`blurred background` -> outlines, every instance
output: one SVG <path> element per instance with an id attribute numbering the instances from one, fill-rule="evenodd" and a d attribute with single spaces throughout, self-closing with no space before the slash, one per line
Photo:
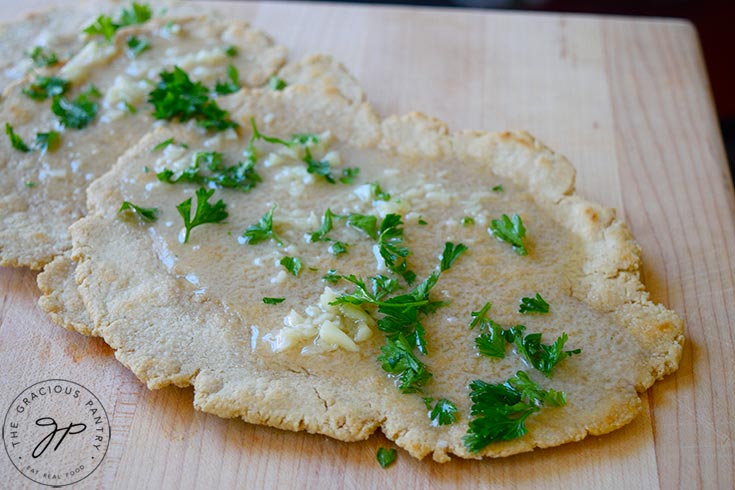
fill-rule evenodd
<path id="1" fill-rule="evenodd" d="M 709 75 L 711 86 L 722 131 L 731 171 L 731 175 L 735 174 L 735 24 L 735 0 L 726 1 L 662 0 L 395 0 L 376 2 L 368 0 L 348 0 L 354 3 L 382 3 L 463 8 L 463 7 L 528 11 L 603 14 L 634 16 L 672 17 L 687 19 L 695 25 L 699 35 Z"/>

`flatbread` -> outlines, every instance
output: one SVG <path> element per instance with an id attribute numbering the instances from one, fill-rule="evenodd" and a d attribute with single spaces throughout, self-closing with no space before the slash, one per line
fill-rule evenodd
<path id="1" fill-rule="evenodd" d="M 11 124 L 27 144 L 33 143 L 36 133 L 55 129 L 60 131 L 62 144 L 56 151 L 23 153 L 11 147 L 7 137 L 0 150 L 0 265 L 39 268 L 70 248 L 67 227 L 86 213 L 85 190 L 90 182 L 110 168 L 117 158 L 151 128 L 154 122 L 146 100 L 152 84 L 145 80 L 158 80 L 158 72 L 176 65 L 189 72 L 192 79 L 201 81 L 211 88 L 216 80 L 226 80 L 227 67 L 231 63 L 238 69 L 241 83 L 246 86 L 264 85 L 285 60 L 285 48 L 274 45 L 268 36 L 239 21 L 217 21 L 207 17 L 167 17 L 152 20 L 143 25 L 120 29 L 112 43 L 91 42 L 53 74 L 72 82 L 71 99 L 92 84 L 102 93 L 99 113 L 90 125 L 80 130 L 59 128 L 57 119 L 50 109 L 50 101 L 35 101 L 23 94 L 21 90 L 33 81 L 33 75 L 19 81 L 7 89 L 0 113 L 0 119 Z M 127 38 L 133 35 L 149 39 L 152 48 L 134 59 L 127 53 Z M 227 56 L 226 50 L 230 45 L 237 48 L 237 56 Z M 136 112 L 131 114 L 125 104 L 132 106 Z"/>
<path id="2" fill-rule="evenodd" d="M 190 164 L 196 151 L 221 151 L 230 164 L 240 159 L 249 135 L 207 137 L 180 125 L 161 128 L 146 136 L 88 190 L 90 214 L 71 226 L 77 285 L 91 320 L 90 333 L 101 336 L 115 351 L 115 356 L 151 388 L 194 385 L 196 409 L 289 430 L 304 430 L 348 441 L 364 439 L 378 428 L 417 459 L 432 454 L 435 461 L 446 462 L 452 454 L 465 458 L 506 456 L 609 432 L 632 420 L 642 407 L 637 393 L 678 367 L 684 328 L 677 314 L 651 302 L 639 278 L 640 252 L 626 226 L 609 210 L 574 195 L 574 170 L 568 162 L 526 133 L 449 132 L 444 123 L 417 113 L 381 120 L 364 100 L 350 96 L 350 80 L 343 77 L 323 87 L 293 84 L 282 91 L 250 90 L 233 96 L 232 113 L 245 129 L 253 116 L 262 133 L 286 138 L 293 133 L 315 133 L 332 145 L 312 147 L 315 157 L 329 159 L 336 169 L 358 166 L 361 172 L 353 184 L 330 184 L 276 147 L 261 146 L 258 167 L 264 181 L 247 193 L 218 188 L 211 200 L 224 199 L 229 216 L 226 222 L 193 228 L 189 243 L 181 243 L 182 221 L 174 206 L 195 194 L 195 184 L 161 184 L 154 173 L 169 168 L 180 171 Z M 401 394 L 376 360 L 385 337 L 369 320 L 360 321 L 330 305 L 330 298 L 353 289 L 346 281 L 328 287 L 320 278 L 330 269 L 363 277 L 385 271 L 372 252 L 373 242 L 354 230 L 336 223 L 332 238 L 350 243 L 346 255 L 332 256 L 326 242 L 309 243 L 304 237 L 319 227 L 319 217 L 328 208 L 340 215 L 357 212 L 382 217 L 393 212 L 403 215 L 410 265 L 421 280 L 435 270 L 445 240 L 470 247 L 440 279 L 431 297 L 451 302 L 424 320 L 429 355 L 421 358 L 434 375 L 421 394 Z M 477 355 L 468 323 L 484 302 L 492 302 L 491 317 L 502 325 L 522 323 L 549 343 L 564 332 L 570 337 L 566 347 L 583 351 L 559 364 L 550 378 L 530 373 L 540 385 L 567 393 L 567 406 L 542 410 L 527 420 L 528 434 L 515 440 L 494 443 L 474 454 L 463 445 L 469 419 L 468 382 L 477 379 L 499 384 L 526 366 L 517 355 L 495 360 Z M 519 213 L 526 223 L 529 254 L 523 257 L 487 233 L 489 221 L 503 213 Z M 274 228 L 285 244 L 281 248 L 272 240 L 251 246 L 236 238 L 274 205 Z M 422 396 L 452 399 L 460 415 L 453 425 L 432 426 Z M 123 199 L 160 210 L 160 219 L 151 224 L 117 213 Z M 540 292 L 552 307 L 548 315 L 519 315 L 518 300 Z M 279 262 L 286 256 L 300 256 L 304 265 L 298 277 L 287 274 Z M 189 145 L 151 154 L 151 149 L 169 137 Z M 392 197 L 387 201 L 375 200 L 370 183 L 377 180 Z M 263 305 L 262 297 L 285 297 L 280 305 Z M 472 216 L 475 226 L 462 226 L 461 217 Z M 502 184 L 503 193 L 490 190 Z"/>
<path id="3" fill-rule="evenodd" d="M 17 21 L 0 23 L 0 50 L 3 54 L 0 64 L 0 91 L 13 82 L 36 70 L 29 56 L 29 52 L 36 46 L 51 50 L 56 54 L 61 62 L 68 60 L 82 48 L 86 40 L 82 30 L 95 21 L 98 15 L 109 15 L 116 19 L 123 8 L 130 8 L 130 3 L 119 0 L 88 0 L 64 5 L 64 9 L 54 8 L 29 13 Z M 152 6 L 154 16 L 172 16 L 195 15 L 195 8 L 190 4 L 172 1 L 145 2 Z M 216 16 L 217 12 L 213 10 L 209 13 Z"/>

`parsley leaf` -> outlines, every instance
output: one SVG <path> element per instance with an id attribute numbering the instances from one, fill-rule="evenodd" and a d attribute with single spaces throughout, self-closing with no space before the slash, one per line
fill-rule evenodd
<path id="1" fill-rule="evenodd" d="M 501 219 L 495 219 L 491 221 L 490 231 L 497 239 L 511 244 L 514 251 L 519 255 L 527 255 L 527 250 L 524 245 L 523 240 L 526 234 L 526 230 L 519 215 L 515 213 L 510 219 L 507 215 L 503 214 Z"/>
<path id="2" fill-rule="evenodd" d="M 469 248 L 463 244 L 459 244 L 455 245 L 451 242 L 446 242 L 444 250 L 442 254 L 441 259 L 440 270 L 443 272 L 450 268 L 456 259 Z"/>
<path id="3" fill-rule="evenodd" d="M 58 63 L 58 57 L 56 53 L 42 46 L 35 46 L 32 51 L 28 53 L 29 56 L 33 62 L 36 67 L 46 67 L 54 65 Z"/>
<path id="4" fill-rule="evenodd" d="M 382 364 L 382 368 L 387 372 L 396 376 L 399 384 L 399 389 L 403 394 L 410 393 L 420 392 L 432 376 L 425 366 L 416 356 L 413 352 L 412 346 L 402 333 L 396 336 L 388 338 L 386 344 L 381 349 L 381 355 L 377 357 Z"/>
<path id="5" fill-rule="evenodd" d="M 268 84 L 268 87 L 272 90 L 276 91 L 280 91 L 284 89 L 288 84 L 281 78 L 275 75 L 270 77 Z"/>
<path id="6" fill-rule="evenodd" d="M 262 242 L 271 238 L 279 245 L 283 245 L 283 243 L 279 237 L 273 232 L 273 213 L 277 206 L 275 205 L 260 218 L 259 222 L 248 227 L 242 236 L 244 243 L 252 245 Z"/>
<path id="7" fill-rule="evenodd" d="M 359 175 L 360 169 L 359 167 L 352 167 L 343 169 L 341 175 L 340 179 L 339 179 L 341 183 L 345 184 L 349 184 L 353 183 L 354 179 Z"/>
<path id="8" fill-rule="evenodd" d="M 185 168 L 179 176 L 174 178 L 174 172 L 166 168 L 157 173 L 158 180 L 166 183 L 173 184 L 182 182 L 195 183 L 202 185 L 214 184 L 223 188 L 233 188 L 245 192 L 255 187 L 262 179 L 253 167 L 253 162 L 240 162 L 232 166 L 226 166 L 223 162 L 223 154 L 219 152 L 195 152 L 194 161 L 189 167 Z M 158 144 L 152 151 L 172 144 L 175 140 L 170 139 Z M 202 164 L 210 171 L 212 175 L 203 175 L 202 170 Z"/>
<path id="9" fill-rule="evenodd" d="M 384 469 L 388 467 L 394 463 L 396 459 L 397 455 L 397 449 L 393 448 L 388 449 L 383 447 L 379 447 L 377 451 L 376 457 L 380 466 Z"/>
<path id="10" fill-rule="evenodd" d="M 329 247 L 329 251 L 331 254 L 336 256 L 347 253 L 349 244 L 343 242 L 337 241 L 336 241 Z"/>
<path id="11" fill-rule="evenodd" d="M 331 269 L 327 271 L 327 273 L 321 278 L 326 282 L 332 284 L 336 284 L 342 277 L 341 275 L 337 274 L 336 270 L 332 269 Z"/>
<path id="12" fill-rule="evenodd" d="M 527 433 L 525 422 L 530 415 L 539 411 L 543 405 L 556 406 L 566 405 L 566 397 L 564 393 L 553 390 L 544 390 L 530 378 L 526 372 L 519 371 L 503 384 L 490 384 L 480 380 L 475 380 L 470 383 L 470 398 L 472 402 L 470 413 L 473 418 L 469 423 L 469 429 L 463 440 L 465 447 L 472 452 L 477 453 L 492 442 L 512 440 L 521 437 Z"/>
<path id="13" fill-rule="evenodd" d="M 323 215 L 320 228 L 314 232 L 312 232 L 309 238 L 309 242 L 327 241 L 329 240 L 326 235 L 333 229 L 333 219 L 335 216 L 329 208 L 328 208 Z"/>
<path id="14" fill-rule="evenodd" d="M 184 220 L 184 224 L 186 229 L 184 243 L 188 242 L 190 231 L 195 227 L 203 224 L 220 222 L 227 218 L 228 214 L 225 210 L 226 206 L 221 199 L 216 204 L 212 205 L 208 202 L 209 198 L 215 193 L 214 189 L 208 190 L 203 187 L 196 191 L 197 204 L 193 220 L 191 217 L 191 211 L 192 199 L 191 197 L 177 205 L 177 209 Z"/>
<path id="15" fill-rule="evenodd" d="M 224 51 L 227 56 L 229 57 L 233 57 L 237 56 L 238 52 L 238 50 L 236 46 L 232 45 L 226 47 Z"/>
<path id="16" fill-rule="evenodd" d="M 503 185 L 497 185 L 493 187 L 492 186 L 492 191 L 495 192 L 503 192 L 504 190 L 504 189 Z"/>
<path id="17" fill-rule="evenodd" d="M 375 200 L 384 201 L 388 201 L 391 199 L 391 195 L 383 191 L 379 183 L 374 182 L 369 185 L 371 185 L 372 193 Z"/>
<path id="18" fill-rule="evenodd" d="M 456 418 L 457 408 L 455 404 L 449 400 L 442 398 L 436 401 L 432 409 L 431 404 L 434 401 L 430 398 L 426 398 L 424 401 L 429 411 L 429 417 L 432 421 L 432 426 L 445 425 L 450 425 L 456 422 Z"/>
<path id="19" fill-rule="evenodd" d="M 525 327 L 517 325 L 516 329 L 520 331 L 521 335 L 516 334 L 514 340 L 515 345 L 519 354 L 535 368 L 544 374 L 545 376 L 550 377 L 552 369 L 560 362 L 570 356 L 581 353 L 581 349 L 577 349 L 564 351 L 563 348 L 569 336 L 564 332 L 553 344 L 549 345 L 541 343 L 542 333 L 529 334 L 522 337 L 522 333 Z"/>
<path id="20" fill-rule="evenodd" d="M 280 261 L 280 264 L 289 272 L 297 278 L 302 268 L 302 261 L 297 257 L 284 256 Z"/>
<path id="21" fill-rule="evenodd" d="M 473 225 L 475 224 L 475 220 L 472 217 L 466 216 L 461 219 L 461 224 L 466 227 L 469 226 Z"/>
<path id="22" fill-rule="evenodd" d="M 120 25 L 114 22 L 111 16 L 101 15 L 91 24 L 83 29 L 83 32 L 91 36 L 102 35 L 108 43 L 110 42 L 114 36 L 116 32 L 120 27 Z"/>
<path id="23" fill-rule="evenodd" d="M 377 225 L 377 218 L 372 215 L 365 215 L 354 213 L 347 215 L 347 225 L 353 228 L 361 231 L 374 240 L 378 240 Z"/>
<path id="24" fill-rule="evenodd" d="M 271 304 L 269 305 L 279 304 L 286 300 L 284 299 L 286 298 L 278 297 L 263 297 L 261 301 L 265 304 Z"/>
<path id="25" fill-rule="evenodd" d="M 305 155 L 303 160 L 307 165 L 307 172 L 318 175 L 323 176 L 328 183 L 337 184 L 331 172 L 331 165 L 327 159 L 319 160 L 314 159 L 309 148 L 305 147 Z"/>
<path id="26" fill-rule="evenodd" d="M 11 124 L 6 122 L 5 127 L 5 131 L 9 138 L 12 147 L 17 150 L 23 152 L 30 152 L 31 148 L 26 144 L 20 136 L 15 133 L 13 128 Z"/>
<path id="27" fill-rule="evenodd" d="M 151 19 L 152 15 L 152 10 L 150 5 L 133 2 L 130 10 L 126 9 L 122 10 L 119 23 L 120 27 L 142 24 Z"/>
<path id="28" fill-rule="evenodd" d="M 229 113 L 218 106 L 215 101 L 209 99 L 209 90 L 200 82 L 192 82 L 187 73 L 176 65 L 171 72 L 164 71 L 159 73 L 160 81 L 156 84 L 156 88 L 149 93 L 148 102 L 154 106 L 153 116 L 157 119 L 171 120 L 176 118 L 183 122 L 193 119 L 197 121 L 198 125 L 205 128 L 220 131 L 236 127 L 236 123 L 229 118 Z"/>
<path id="29" fill-rule="evenodd" d="M 69 81 L 61 78 L 50 76 L 36 76 L 35 81 L 27 87 L 22 89 L 22 92 L 27 96 L 35 100 L 45 100 L 45 99 L 57 96 L 62 95 L 68 91 L 71 85 Z"/>
<path id="30" fill-rule="evenodd" d="M 233 64 L 229 64 L 227 68 L 226 74 L 228 79 L 224 81 L 217 81 L 215 85 L 215 92 L 219 95 L 225 95 L 234 93 L 240 90 L 241 86 L 239 80 L 239 74 L 237 68 Z"/>
<path id="31" fill-rule="evenodd" d="M 379 252 L 385 263 L 386 267 L 395 273 L 403 277 L 408 284 L 412 284 L 416 277 L 415 273 L 408 269 L 408 265 L 406 259 L 410 252 L 403 244 L 403 228 L 401 228 L 402 223 L 400 215 L 390 213 L 381 222 L 378 238 L 378 242 Z"/>
<path id="32" fill-rule="evenodd" d="M 549 304 L 541 297 L 539 293 L 536 293 L 535 297 L 523 297 L 520 304 L 519 308 L 519 312 L 523 314 L 536 313 L 549 313 Z"/>
<path id="33" fill-rule="evenodd" d="M 137 57 L 144 52 L 152 48 L 151 47 L 150 42 L 145 38 L 132 35 L 127 38 L 127 45 L 128 51 L 132 57 Z"/>
<path id="34" fill-rule="evenodd" d="M 144 221 L 151 222 L 156 221 L 159 215 L 159 209 L 154 207 L 155 208 L 145 208 L 134 204 L 128 201 L 123 201 L 121 206 L 118 210 L 118 213 L 133 213 L 137 215 L 140 219 Z"/>
<path id="35" fill-rule="evenodd" d="M 63 126 L 75 129 L 81 129 L 87 126 L 96 116 L 98 108 L 98 104 L 92 100 L 102 96 L 96 88 L 90 87 L 88 90 L 78 95 L 74 101 L 71 101 L 62 96 L 54 96 L 52 103 L 52 111 L 58 116 L 60 121 Z"/>
<path id="36" fill-rule="evenodd" d="M 60 134 L 56 131 L 50 130 L 52 131 L 36 133 L 35 146 L 43 152 L 53 152 L 59 147 L 60 143 Z"/>

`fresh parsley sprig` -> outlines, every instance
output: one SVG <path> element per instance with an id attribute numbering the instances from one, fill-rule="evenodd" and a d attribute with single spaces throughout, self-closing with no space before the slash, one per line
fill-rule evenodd
<path id="1" fill-rule="evenodd" d="M 192 82 L 186 72 L 177 66 L 174 66 L 173 71 L 164 71 L 159 73 L 160 80 L 149 94 L 148 100 L 154 107 L 153 116 L 157 119 L 163 119 L 167 120 L 178 119 L 182 122 L 196 120 L 198 125 L 207 129 L 221 131 L 231 128 L 237 127 L 237 123 L 231 120 L 228 112 L 220 108 L 214 100 L 210 99 L 208 89 L 200 82 Z"/>
<path id="2" fill-rule="evenodd" d="M 266 304 L 273 305 L 282 303 L 286 299 L 282 297 L 263 297 L 262 300 L 264 304 Z"/>
<path id="3" fill-rule="evenodd" d="M 207 190 L 203 186 L 196 191 L 197 204 L 193 219 L 191 216 L 192 198 L 190 197 L 178 205 L 177 208 L 184 221 L 185 231 L 184 243 L 188 242 L 189 236 L 192 229 L 203 224 L 220 222 L 227 218 L 228 214 L 225 209 L 226 205 L 221 199 L 213 205 L 208 202 L 209 198 L 215 193 L 214 189 Z"/>
<path id="4" fill-rule="evenodd" d="M 33 82 L 29 86 L 22 89 L 23 94 L 35 100 L 43 100 L 57 96 L 62 95 L 68 91 L 72 84 L 67 80 L 53 76 L 36 76 Z"/>
<path id="5" fill-rule="evenodd" d="M 523 239 L 526 233 L 526 229 L 519 214 L 513 214 L 511 219 L 507 215 L 503 214 L 500 219 L 493 219 L 489 229 L 494 236 L 499 240 L 510 244 L 515 252 L 519 255 L 528 255 Z"/>
<path id="6" fill-rule="evenodd" d="M 545 390 L 530 378 L 525 371 L 518 371 L 515 375 L 502 384 L 491 384 L 477 379 L 470 383 L 470 398 L 472 402 L 470 414 L 473 418 L 469 423 L 468 433 L 462 439 L 469 452 L 477 453 L 492 442 L 512 440 L 521 437 L 527 433 L 525 423 L 529 416 L 537 412 L 544 406 L 560 407 L 566 404 L 566 394 L 552 389 Z"/>
<path id="7" fill-rule="evenodd" d="M 151 45 L 149 40 L 144 37 L 132 35 L 127 38 L 126 45 L 127 43 L 128 52 L 131 57 L 135 58 L 139 56 L 146 51 L 151 50 Z"/>
<path id="8" fill-rule="evenodd" d="M 456 259 L 463 253 L 468 250 L 468 247 L 463 244 L 459 244 L 455 245 L 451 242 L 446 242 L 444 250 L 441 256 L 440 270 L 443 272 L 449 269 L 453 264 Z"/>
<path id="9" fill-rule="evenodd" d="M 226 95 L 234 93 L 241 89 L 241 85 L 239 79 L 239 74 L 237 68 L 233 64 L 229 64 L 226 71 L 227 79 L 224 81 L 217 81 L 215 85 L 215 92 L 219 95 Z"/>
<path id="10" fill-rule="evenodd" d="M 83 129 L 93 121 L 96 116 L 98 109 L 98 104 L 96 101 L 101 97 L 101 93 L 92 85 L 87 90 L 79 94 L 76 99 L 72 101 L 61 95 L 57 95 L 53 99 L 51 108 L 54 114 L 57 115 L 61 124 L 66 127 L 76 129 Z"/>
<path id="11" fill-rule="evenodd" d="M 242 236 L 244 243 L 254 245 L 272 238 L 279 246 L 283 246 L 283 241 L 276 235 L 273 229 L 273 214 L 277 206 L 273 205 L 260 219 L 257 223 L 248 227 Z"/>
<path id="12" fill-rule="evenodd" d="M 539 313 L 543 314 L 549 312 L 549 304 L 543 299 L 539 293 L 536 293 L 535 297 L 522 297 L 519 307 L 519 313 L 526 314 L 535 313 Z"/>
<path id="13" fill-rule="evenodd" d="M 432 377 L 425 364 L 420 361 L 413 352 L 412 344 L 401 334 L 392 338 L 388 338 L 385 345 L 381 349 L 381 353 L 377 360 L 381 362 L 382 369 L 388 373 L 396 376 L 398 383 L 399 390 L 404 394 L 420 392 L 421 390 Z"/>
<path id="14" fill-rule="evenodd" d="M 194 183 L 202 185 L 213 184 L 222 188 L 232 188 L 244 192 L 249 191 L 263 180 L 255 170 L 251 161 L 239 162 L 235 165 L 230 166 L 224 165 L 224 155 L 219 152 L 195 152 L 193 164 L 184 169 L 180 175 L 174 177 L 175 173 L 171 170 L 166 168 L 156 174 L 159 181 L 171 184 L 182 183 Z M 156 146 L 154 150 L 163 145 L 167 146 L 175 141 L 171 138 Z M 203 172 L 202 165 L 211 173 L 207 176 Z"/>
<path id="15" fill-rule="evenodd" d="M 300 258 L 288 256 L 284 256 L 280 261 L 280 264 L 290 273 L 297 278 L 302 268 L 302 262 Z"/>
<path id="16" fill-rule="evenodd" d="M 27 153 L 31 151 L 31 148 L 23 141 L 22 137 L 15 133 L 13 126 L 9 123 L 6 122 L 5 127 L 5 131 L 10 141 L 13 148 L 19 151 Z"/>
<path id="17" fill-rule="evenodd" d="M 434 426 L 443 425 L 450 425 L 456 422 L 458 409 L 454 403 L 444 398 L 435 401 L 431 398 L 423 398 L 426 407 L 429 412 L 428 415 Z"/>
<path id="18" fill-rule="evenodd" d="M 408 268 L 407 258 L 410 253 L 409 249 L 404 245 L 404 232 L 400 215 L 391 213 L 385 216 L 380 225 L 378 236 L 378 244 L 379 252 L 385 264 L 388 269 L 404 278 L 408 284 L 412 284 L 415 280 L 416 274 Z"/>
<path id="19" fill-rule="evenodd" d="M 118 20 L 114 21 L 112 17 L 107 15 L 101 15 L 91 24 L 82 30 L 83 32 L 91 36 L 103 36 L 107 42 L 111 41 L 115 34 L 120 28 L 132 25 L 142 24 L 148 21 L 152 16 L 152 11 L 149 5 L 133 2 L 130 9 L 123 9 Z"/>
<path id="20" fill-rule="evenodd" d="M 159 215 L 159 209 L 154 207 L 150 208 L 147 208 L 136 205 L 131 202 L 127 201 L 123 201 L 120 208 L 118 210 L 118 214 L 134 214 L 138 216 L 142 221 L 153 222 L 157 220 Z"/>
<path id="21" fill-rule="evenodd" d="M 53 51 L 45 47 L 39 45 L 34 47 L 31 51 L 27 53 L 33 62 L 34 65 L 39 68 L 53 66 L 59 62 L 58 55 Z"/>
<path id="22" fill-rule="evenodd" d="M 387 448 L 381 447 L 377 449 L 376 457 L 378 462 L 381 468 L 385 469 L 394 463 L 396 459 L 397 455 L 397 450 L 394 448 Z"/>

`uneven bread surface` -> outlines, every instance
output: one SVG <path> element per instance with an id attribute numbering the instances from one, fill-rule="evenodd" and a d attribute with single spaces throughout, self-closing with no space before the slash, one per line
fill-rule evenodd
<path id="1" fill-rule="evenodd" d="M 4 143 L 0 148 L 0 264 L 7 266 L 25 266 L 38 269 L 71 247 L 67 227 L 86 213 L 85 190 L 89 183 L 109 169 L 120 155 L 152 128 L 155 122 L 147 98 L 162 71 L 178 66 L 189 74 L 190 78 L 212 88 L 217 81 L 227 80 L 230 64 L 238 70 L 240 83 L 245 86 L 263 85 L 285 60 L 285 49 L 272 43 L 269 37 L 239 21 L 219 21 L 209 17 L 188 16 L 184 17 L 156 17 L 142 25 L 135 25 L 118 30 L 111 42 L 92 40 L 70 59 L 58 66 L 25 76 L 6 89 L 0 113 L 0 119 L 8 124 L 31 147 L 38 133 L 57 131 L 60 137 L 60 146 L 52 151 L 34 150 L 25 153 Z M 65 95 L 70 101 L 94 87 L 99 93 L 97 114 L 89 125 L 81 129 L 65 128 L 51 109 L 51 99 L 34 100 L 22 92 L 35 82 L 38 76 L 53 76 L 69 81 L 70 89 Z M 136 56 L 132 55 L 128 43 L 132 36 L 150 42 L 150 48 Z M 227 95 L 216 99 L 223 105 Z M 234 47 L 233 55 L 228 55 L 229 47 Z"/>
<path id="2" fill-rule="evenodd" d="M 637 393 L 677 367 L 683 341 L 681 321 L 674 313 L 650 302 L 638 276 L 639 251 L 625 225 L 610 211 L 573 194 L 574 170 L 568 162 L 525 133 L 449 132 L 444 123 L 418 113 L 380 120 L 348 77 L 307 85 L 320 77 L 316 71 L 304 84 L 298 78 L 282 91 L 246 90 L 232 96 L 227 105 L 241 129 L 213 135 L 174 124 L 148 134 L 87 190 L 89 215 L 71 226 L 76 283 L 91 321 L 89 333 L 101 336 L 115 350 L 117 358 L 152 388 L 194 385 L 196 407 L 207 412 L 291 430 L 305 430 L 349 441 L 364 439 L 378 428 L 413 455 L 446 462 L 451 454 L 467 458 L 504 456 L 609 432 L 629 422 L 641 408 Z M 333 243 L 308 240 L 327 208 L 340 217 L 355 213 L 376 216 L 378 222 L 393 213 L 403 217 L 409 265 L 420 281 L 436 269 L 445 242 L 463 243 L 469 248 L 440 278 L 430 297 L 449 303 L 423 319 L 429 355 L 419 355 L 433 375 L 421 394 L 402 394 L 376 361 L 386 337 L 370 320 L 351 322 L 346 310 L 335 310 L 328 299 L 355 289 L 345 280 L 329 285 L 322 278 L 329 270 L 365 277 L 387 272 L 372 250 L 375 242 L 337 219 L 330 237 L 348 245 L 346 254 L 334 255 Z M 302 147 L 294 150 L 257 141 L 257 171 L 263 180 L 247 192 L 213 186 L 212 202 L 222 199 L 230 216 L 223 222 L 195 227 L 184 244 L 183 223 L 176 206 L 195 194 L 199 184 L 160 182 L 157 173 L 170 168 L 177 175 L 192 164 L 198 152 L 221 152 L 228 165 L 243 159 L 251 134 L 250 117 L 263 134 L 287 139 L 295 133 L 319 135 L 319 142 L 309 147 L 315 158 L 329 161 L 337 177 L 345 168 L 361 168 L 351 183 L 331 183 L 306 169 Z M 471 453 L 462 442 L 470 421 L 468 383 L 476 379 L 500 384 L 519 370 L 528 370 L 538 385 L 566 392 L 567 406 L 542 410 L 527 420 L 528 434 Z M 531 370 L 517 354 L 494 360 L 477 354 L 469 325 L 471 313 L 491 301 L 490 317 L 504 327 L 521 323 L 548 342 L 567 332 L 567 347 L 583 351 L 559 364 L 549 378 Z M 516 212 L 527 226 L 528 256 L 521 256 L 487 232 L 491 219 Z M 451 399 L 459 410 L 456 424 L 433 427 L 422 397 Z M 238 238 L 269 210 L 273 210 L 273 228 L 283 245 L 272 239 L 251 245 Z M 518 300 L 541 293 L 551 306 L 547 315 L 519 315 Z M 117 212 L 123 200 L 160 210 L 155 223 Z M 299 257 L 304 265 L 296 277 L 280 264 L 284 257 Z M 376 199 L 374 182 L 392 196 L 387 200 Z M 156 145 L 171 138 L 178 143 L 153 152 Z M 285 298 L 281 304 L 264 304 L 263 297 Z M 471 217 L 474 225 L 464 226 L 464 217 Z M 367 316 L 381 316 L 367 307 Z M 331 328 L 339 323 L 343 336 Z"/>

